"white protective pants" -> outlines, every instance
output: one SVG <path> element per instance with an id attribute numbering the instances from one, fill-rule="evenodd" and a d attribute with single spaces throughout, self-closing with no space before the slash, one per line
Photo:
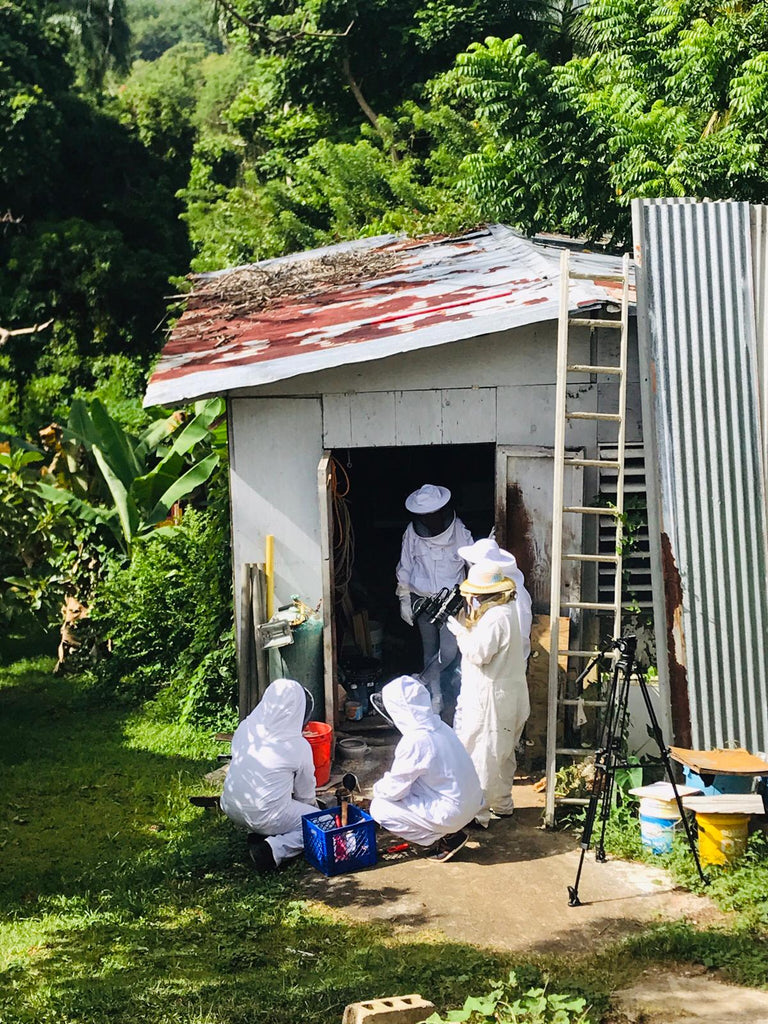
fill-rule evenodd
<path id="1" fill-rule="evenodd" d="M 304 848 L 302 824 L 301 819 L 303 815 L 317 812 L 318 807 L 292 800 L 277 820 L 271 823 L 267 832 L 263 826 L 258 828 L 251 827 L 250 830 L 264 836 L 270 846 L 277 865 L 302 853 Z"/>
<path id="2" fill-rule="evenodd" d="M 412 810 L 403 802 L 397 802 L 378 797 L 374 797 L 371 803 L 369 812 L 372 818 L 386 830 L 403 839 L 421 846 L 431 846 L 448 833 L 446 829 L 439 830 L 435 824 L 427 821 L 417 813 Z"/>

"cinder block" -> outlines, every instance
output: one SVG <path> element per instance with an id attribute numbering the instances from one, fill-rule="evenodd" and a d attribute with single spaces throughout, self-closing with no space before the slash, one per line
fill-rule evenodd
<path id="1" fill-rule="evenodd" d="M 404 996 L 399 996 L 369 1000 L 346 1005 L 341 1024 L 419 1024 L 436 1011 L 433 1002 L 423 999 L 418 993 Z"/>

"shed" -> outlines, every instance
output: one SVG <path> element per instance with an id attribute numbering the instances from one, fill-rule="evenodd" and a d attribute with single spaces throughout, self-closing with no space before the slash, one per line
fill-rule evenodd
<path id="1" fill-rule="evenodd" d="M 498 541 L 514 552 L 532 594 L 535 614 L 530 737 L 543 744 L 545 727 L 554 426 L 554 410 L 560 251 L 567 245 L 572 251 L 572 266 L 584 277 L 570 286 L 571 310 L 600 309 L 603 319 L 618 314 L 618 285 L 602 276 L 618 273 L 620 260 L 563 239 L 527 239 L 505 226 L 494 225 L 455 237 L 376 237 L 197 277 L 186 310 L 174 328 L 147 389 L 145 405 L 182 403 L 210 395 L 225 395 L 228 405 L 234 569 L 236 581 L 243 563 L 263 562 L 267 535 L 274 535 L 276 601 L 283 605 L 294 594 L 322 609 L 325 636 L 324 689 L 327 719 L 338 717 L 337 666 L 350 639 L 339 590 L 347 585 L 351 605 L 382 625 L 390 668 L 415 663 L 417 640 L 398 617 L 394 572 L 407 519 L 404 497 L 425 481 L 449 486 L 459 513 L 476 538 L 495 530 Z M 570 420 L 566 447 L 589 458 L 610 458 L 616 429 L 602 420 Z M 571 407 L 587 411 L 615 411 L 618 385 L 583 373 L 570 376 Z M 635 326 L 631 328 L 626 441 L 642 476 L 642 427 Z M 610 491 L 611 473 L 573 466 L 566 475 L 570 504 L 590 504 Z M 576 328 L 581 363 L 615 363 L 616 331 Z M 601 580 L 587 568 L 565 580 L 570 592 L 597 593 Z M 351 579 L 341 580 L 333 569 L 340 556 L 352 559 Z"/>

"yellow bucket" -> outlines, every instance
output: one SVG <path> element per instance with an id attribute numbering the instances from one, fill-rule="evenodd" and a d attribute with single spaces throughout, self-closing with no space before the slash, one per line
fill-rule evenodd
<path id="1" fill-rule="evenodd" d="M 733 862 L 744 853 L 746 846 L 749 816 L 744 814 L 700 813 L 696 814 L 698 830 L 699 852 L 700 859 L 703 864 L 721 865 Z"/>

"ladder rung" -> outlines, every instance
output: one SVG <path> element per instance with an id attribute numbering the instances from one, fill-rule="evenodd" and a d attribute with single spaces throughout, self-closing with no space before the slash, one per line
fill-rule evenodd
<path id="1" fill-rule="evenodd" d="M 577 609 L 598 610 L 616 612 L 616 606 L 612 604 L 592 602 L 566 602 L 561 605 L 561 608 L 570 608 Z"/>
<path id="2" fill-rule="evenodd" d="M 602 365 L 578 364 L 572 364 L 567 366 L 567 372 L 583 372 L 597 374 L 608 374 L 622 376 L 622 367 Z"/>
<path id="3" fill-rule="evenodd" d="M 575 756 L 588 756 L 597 752 L 594 748 L 556 748 L 556 754 Z"/>
<path id="4" fill-rule="evenodd" d="M 597 515 L 618 517 L 619 511 L 603 506 L 564 506 L 562 510 L 564 513 L 583 514 L 592 514 Z"/>
<path id="5" fill-rule="evenodd" d="M 566 413 L 566 419 L 578 419 L 604 421 L 621 422 L 623 417 L 619 414 L 592 412 L 587 412 L 582 411 L 576 412 Z"/>
<path id="6" fill-rule="evenodd" d="M 556 795 L 555 799 L 558 804 L 586 806 L 590 803 L 590 798 L 582 797 L 584 798 L 572 797 L 557 797 Z"/>
<path id="7" fill-rule="evenodd" d="M 602 468 L 606 468 L 621 469 L 621 463 L 615 460 L 593 459 L 567 459 L 565 463 L 569 466 L 580 466 L 585 467 L 590 466 Z"/>
<path id="8" fill-rule="evenodd" d="M 586 318 L 577 318 L 569 317 L 569 325 L 574 326 L 584 326 L 592 328 L 607 328 L 622 329 L 622 320 L 614 320 Z"/>
<path id="9" fill-rule="evenodd" d="M 569 655 L 567 656 L 582 657 L 594 657 L 600 652 L 593 650 L 588 651 L 586 650 L 566 649 L 562 649 L 557 652 L 558 656 Z M 612 656 L 612 652 L 606 652 L 606 657 Z"/>
<path id="10" fill-rule="evenodd" d="M 626 280 L 625 275 L 620 272 L 609 272 L 605 273 L 601 272 L 582 272 L 569 269 L 569 278 L 577 280 L 591 280 L 589 281 L 604 280 L 622 282 Z"/>
<path id="11" fill-rule="evenodd" d="M 587 707 L 605 707 L 608 701 L 586 701 L 588 700 L 579 701 L 579 699 L 562 699 L 559 703 L 565 706 L 576 706 L 580 703 Z"/>
<path id="12" fill-rule="evenodd" d="M 603 555 L 593 554 L 567 553 L 562 556 L 564 560 L 568 560 L 601 563 L 616 563 L 620 560 L 618 555 Z"/>

